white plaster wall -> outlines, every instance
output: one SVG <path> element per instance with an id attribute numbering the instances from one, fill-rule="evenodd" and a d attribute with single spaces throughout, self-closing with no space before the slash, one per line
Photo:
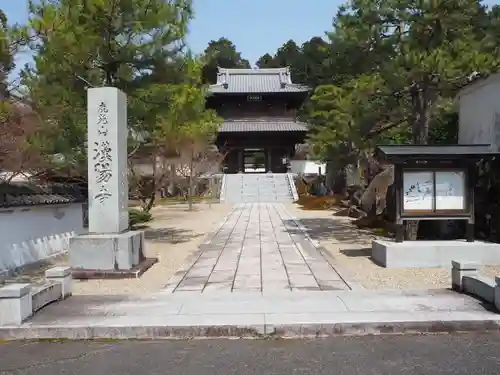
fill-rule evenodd
<path id="1" fill-rule="evenodd" d="M 500 74 L 496 74 L 486 79 L 477 81 L 477 82 L 465 87 L 459 94 L 459 144 L 488 144 L 495 145 L 500 151 Z"/>
<path id="2" fill-rule="evenodd" d="M 0 209 L 0 272 L 42 260 L 49 257 L 68 251 L 69 239 L 76 234 L 83 233 L 83 223 L 82 204 L 70 204 L 68 205 L 52 205 L 5 209 Z"/>
<path id="3" fill-rule="evenodd" d="M 318 174 L 318 169 L 321 168 L 321 173 L 325 175 L 326 169 L 326 164 L 320 162 L 308 160 L 290 160 L 291 169 L 291 173 L 298 174 Z"/>

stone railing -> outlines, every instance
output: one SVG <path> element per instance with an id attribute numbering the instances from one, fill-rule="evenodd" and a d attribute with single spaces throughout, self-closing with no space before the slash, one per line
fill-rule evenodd
<path id="1" fill-rule="evenodd" d="M 227 177 L 225 173 L 222 178 L 221 185 L 220 184 L 219 198 L 220 202 L 225 202 L 226 189 L 226 185 L 227 181 L 226 182 Z"/>
<path id="2" fill-rule="evenodd" d="M 500 277 L 496 277 L 494 279 L 480 275 L 478 270 L 481 265 L 477 262 L 459 261 L 452 261 L 452 290 L 479 297 L 483 300 L 492 304 L 500 311 Z"/>
<path id="3" fill-rule="evenodd" d="M 287 179 L 289 187 L 290 193 L 291 191 L 293 198 L 293 202 L 298 201 L 299 197 L 295 183 L 295 181 L 292 173 L 287 173 Z"/>
<path id="4" fill-rule="evenodd" d="M 19 325 L 45 306 L 53 302 L 68 298 L 72 293 L 72 277 L 70 267 L 58 266 L 47 270 L 45 274 L 46 283 L 41 286 L 35 286 L 25 283 L 9 283 L 0 288 L 0 326 L 5 325 Z"/>

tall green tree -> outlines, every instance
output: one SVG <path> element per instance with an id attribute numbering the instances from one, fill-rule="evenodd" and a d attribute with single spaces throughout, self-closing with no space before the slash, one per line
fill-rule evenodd
<path id="1" fill-rule="evenodd" d="M 153 139 L 160 145 L 166 145 L 176 149 L 181 161 L 180 169 L 187 181 L 187 195 L 190 211 L 193 207 L 193 199 L 195 183 L 202 173 L 207 171 L 212 164 L 219 162 L 219 155 L 212 145 L 222 121 L 215 111 L 206 108 L 207 87 L 203 82 L 203 65 L 199 60 L 187 57 L 185 68 L 184 81 L 180 84 L 172 86 L 169 102 L 165 116 L 159 119 Z"/>
<path id="2" fill-rule="evenodd" d="M 192 17 L 191 0 L 42 0 L 29 2 L 29 20 L 26 30 L 29 46 L 35 54 L 35 68 L 24 72 L 24 82 L 29 89 L 31 97 L 50 132 L 45 142 L 51 145 L 53 153 L 62 154 L 69 165 L 81 170 L 85 168 L 86 110 L 86 87 L 107 85 L 122 89 L 128 96 L 129 126 L 137 133 L 148 133 L 165 105 L 166 93 L 160 86 L 175 80 L 177 60 L 184 47 L 184 39 L 189 21 Z"/>
<path id="3" fill-rule="evenodd" d="M 374 0 L 366 1 L 353 1 L 351 6 L 340 11 L 337 20 L 337 26 L 346 30 L 349 40 L 357 45 L 364 45 L 367 53 L 371 51 L 393 51 L 394 55 L 389 59 L 380 62 L 376 68 L 384 78 L 393 93 L 401 98 L 401 104 L 410 107 L 414 143 L 427 143 L 428 139 L 430 121 L 440 97 L 452 95 L 458 86 L 462 84 L 473 71 L 486 72 L 497 69 L 498 62 L 495 56 L 484 52 L 481 44 L 482 40 L 476 33 L 476 23 L 483 18 L 484 8 L 478 0 L 472 0 L 423 2 L 414 0 L 378 2 Z"/>
<path id="4" fill-rule="evenodd" d="M 262 69 L 265 68 L 275 68 L 277 67 L 273 58 L 273 56 L 268 53 L 266 53 L 257 60 L 256 65 L 257 67 Z"/>
<path id="5" fill-rule="evenodd" d="M 12 108 L 11 104 L 8 100 L 8 82 L 7 78 L 13 67 L 13 58 L 10 47 L 9 29 L 7 22 L 7 18 L 3 11 L 0 8 L 0 139 L 0 169 L 6 169 L 8 164 L 7 160 L 12 152 L 12 150 L 10 138 L 6 143 L 6 138 L 9 136 L 11 119 L 12 117 Z"/>
<path id="6" fill-rule="evenodd" d="M 333 168 L 334 172 L 343 171 L 346 178 L 347 185 L 357 185 L 361 184 L 359 167 L 364 154 L 369 150 L 371 145 L 367 136 L 374 121 L 378 121 L 381 113 L 388 105 L 386 92 L 384 90 L 382 77 L 372 74 L 367 74 L 339 86 L 333 85 L 321 85 L 316 88 L 306 107 L 306 117 L 311 129 L 308 140 L 315 157 L 329 162 L 329 167 Z"/>
<path id="7" fill-rule="evenodd" d="M 218 156 L 217 150 L 212 150 L 212 142 L 218 129 L 220 121 L 215 112 L 206 109 L 207 86 L 202 83 L 202 61 L 187 54 L 180 65 L 178 71 L 179 75 L 175 83 L 154 86 L 155 90 L 161 90 L 166 97 L 162 111 L 155 114 L 155 119 L 144 137 L 147 144 L 129 159 L 130 180 L 131 188 L 135 195 L 141 202 L 142 209 L 147 212 L 153 207 L 158 189 L 168 184 L 181 183 L 186 182 L 185 188 L 190 210 L 193 204 L 192 197 L 194 192 L 193 188 L 198 178 L 208 164 L 214 162 Z M 146 176 L 142 174 L 140 166 L 145 164 L 152 166 L 152 173 Z M 151 88 L 147 88 L 143 97 L 152 92 Z M 140 156 L 138 169 L 136 155 Z"/>
<path id="8" fill-rule="evenodd" d="M 442 114 L 441 104 L 454 95 L 458 87 L 465 83 L 473 72 L 489 73 L 498 69 L 498 55 L 490 45 L 489 49 L 485 48 L 485 34 L 477 25 L 485 21 L 485 9 L 478 0 L 445 1 L 391 0 L 382 2 L 375 0 L 355 0 L 340 9 L 335 21 L 335 31 L 331 33 L 332 51 L 339 50 L 350 51 L 344 55 L 351 60 L 355 55 L 361 58 L 360 63 L 354 63 L 351 71 L 347 70 L 347 80 L 359 80 L 360 84 L 366 75 L 374 75 L 382 79 L 381 86 L 387 100 L 382 100 L 380 109 L 374 112 L 377 116 L 370 121 L 373 128 L 382 122 L 406 125 L 410 126 L 413 143 L 425 143 L 429 142 L 430 128 L 434 119 Z M 415 239 L 418 225 L 411 224 L 407 231 L 408 238 Z M 330 63 L 337 61 L 335 67 L 348 65 L 338 63 L 339 54 L 333 54 Z M 373 111 L 373 107 L 369 106 L 358 111 Z M 363 128 L 362 123 L 358 123 L 358 128 Z"/>
<path id="9" fill-rule="evenodd" d="M 8 24 L 6 15 L 0 10 L 0 170 L 10 172 L 0 178 L 2 182 L 9 181 L 18 174 L 25 172 L 29 173 L 35 166 L 39 166 L 42 158 L 40 153 L 32 142 L 32 137 L 38 130 L 38 118 L 24 98 L 13 93 L 15 88 L 11 79 L 14 66 L 14 58 L 20 44 L 18 38 L 16 27 Z"/>
<path id="10" fill-rule="evenodd" d="M 332 83 L 331 78 L 332 78 L 325 70 L 325 64 L 328 60 L 329 56 L 329 47 L 327 42 L 322 38 L 318 37 L 314 37 L 304 43 L 301 48 L 302 55 L 302 68 L 304 71 L 302 75 L 302 83 L 306 84 L 314 88 L 315 87 L 322 83 Z"/>
<path id="11" fill-rule="evenodd" d="M 496 5 L 491 8 L 485 15 L 482 22 L 478 24 L 479 33 L 484 33 L 484 48 L 494 53 L 498 51 L 498 47 L 500 43 L 500 5 Z"/>
<path id="12" fill-rule="evenodd" d="M 314 87 L 323 80 L 323 65 L 328 56 L 328 46 L 326 41 L 319 37 L 314 37 L 307 41 L 302 46 L 298 46 L 295 41 L 290 40 L 285 43 L 272 55 L 267 53 L 260 57 L 256 63 L 257 67 L 262 68 L 270 68 L 289 67 L 291 71 L 293 81 L 296 83 L 308 84 Z M 326 82 L 330 83 L 331 79 Z"/>
<path id="13" fill-rule="evenodd" d="M 8 77 L 14 66 L 13 56 L 12 54 L 10 34 L 6 16 L 0 8 L 0 98 L 6 96 L 8 83 L 7 84 Z"/>
<path id="14" fill-rule="evenodd" d="M 289 40 L 281 46 L 277 51 L 273 58 L 273 65 L 276 67 L 289 67 L 293 80 L 298 83 L 302 83 L 304 80 L 303 56 L 300 48 L 294 40 Z"/>
<path id="15" fill-rule="evenodd" d="M 212 84 L 216 82 L 218 67 L 225 68 L 251 68 L 249 61 L 243 58 L 240 52 L 238 52 L 235 45 L 231 41 L 226 38 L 218 38 L 220 39 L 210 41 L 203 54 L 204 55 L 205 63 L 203 70 L 203 82 Z"/>

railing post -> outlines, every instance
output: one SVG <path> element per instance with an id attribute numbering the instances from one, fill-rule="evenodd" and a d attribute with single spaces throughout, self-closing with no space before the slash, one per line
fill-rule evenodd
<path id="1" fill-rule="evenodd" d="M 10 324 L 19 325 L 33 314 L 32 305 L 31 284 L 11 283 L 13 284 L 7 284 L 0 288 L 0 325 L 8 325 Z"/>
<path id="2" fill-rule="evenodd" d="M 477 262 L 465 261 L 452 261 L 452 289 L 463 293 L 463 276 L 478 276 L 478 271 L 479 265 Z"/>
<path id="3" fill-rule="evenodd" d="M 62 266 L 56 266 L 46 270 L 45 273 L 45 277 L 47 280 L 57 282 L 61 284 L 62 300 L 72 295 L 72 276 L 70 267 Z"/>

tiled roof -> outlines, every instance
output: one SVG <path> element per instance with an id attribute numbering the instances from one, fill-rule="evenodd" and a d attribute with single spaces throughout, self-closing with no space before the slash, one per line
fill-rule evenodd
<path id="1" fill-rule="evenodd" d="M 217 83 L 210 86 L 209 91 L 212 93 L 268 93 L 291 92 L 306 92 L 311 91 L 309 87 L 302 85 L 293 83 L 291 77 L 289 68 L 251 69 L 232 69 L 218 68 Z"/>
<path id="2" fill-rule="evenodd" d="M 297 122 L 281 122 L 247 121 L 225 121 L 221 127 L 220 132 L 291 132 L 295 131 L 302 132 L 307 132 L 307 126 L 305 123 Z"/>
<path id="3" fill-rule="evenodd" d="M 63 204 L 79 202 L 83 202 L 87 199 L 80 188 L 74 185 L 62 184 L 53 184 L 44 186 L 40 186 L 27 183 L 0 183 L 0 208 L 39 205 Z"/>

